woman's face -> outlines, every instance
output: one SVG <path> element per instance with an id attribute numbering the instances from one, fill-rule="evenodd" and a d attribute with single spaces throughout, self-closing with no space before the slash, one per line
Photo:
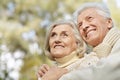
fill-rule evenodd
<path id="1" fill-rule="evenodd" d="M 70 25 L 66 24 L 60 24 L 62 25 L 57 25 L 57 26 L 53 28 L 50 34 L 49 40 L 50 50 L 51 55 L 55 58 L 60 58 L 70 54 L 72 51 L 76 50 L 77 46 L 77 44 L 73 31 L 73 29 Z"/>

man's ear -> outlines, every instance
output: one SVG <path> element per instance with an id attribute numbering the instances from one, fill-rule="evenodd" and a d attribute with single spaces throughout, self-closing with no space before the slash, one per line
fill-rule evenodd
<path id="1" fill-rule="evenodd" d="M 111 18 L 110 18 L 108 19 L 107 20 L 108 27 L 110 30 L 113 26 L 113 22 Z"/>

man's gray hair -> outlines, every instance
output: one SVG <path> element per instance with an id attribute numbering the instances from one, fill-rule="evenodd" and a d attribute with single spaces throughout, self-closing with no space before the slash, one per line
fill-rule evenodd
<path id="1" fill-rule="evenodd" d="M 111 18 L 111 15 L 109 10 L 106 4 L 104 3 L 93 2 L 90 2 L 86 3 L 82 5 L 77 9 L 73 15 L 76 22 L 79 15 L 80 14 L 82 14 L 80 13 L 87 9 L 90 8 L 95 8 L 98 13 L 99 14 L 104 17 L 107 18 Z"/>
<path id="2" fill-rule="evenodd" d="M 55 22 L 51 25 L 50 26 L 48 30 L 46 35 L 45 46 L 45 55 L 49 57 L 47 58 L 51 58 L 49 59 L 53 60 L 55 59 L 51 56 L 50 51 L 49 40 L 51 31 L 57 26 L 60 25 L 65 24 L 69 25 L 71 25 L 69 26 L 73 28 L 73 32 L 75 36 L 76 40 L 78 44 L 79 52 L 78 51 L 79 54 L 77 55 L 80 55 L 84 53 L 85 53 L 86 49 L 86 45 L 80 36 L 79 32 L 76 26 L 76 25 L 73 20 L 60 20 Z"/>

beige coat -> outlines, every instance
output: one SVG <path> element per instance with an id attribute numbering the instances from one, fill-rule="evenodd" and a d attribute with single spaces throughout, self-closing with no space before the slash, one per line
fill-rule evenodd
<path id="1" fill-rule="evenodd" d="M 96 54 L 96 53 L 91 52 L 93 53 L 89 54 L 85 54 L 84 57 L 79 59 L 75 62 L 66 67 L 69 71 L 71 71 L 84 68 L 94 65 L 96 65 L 96 64 L 99 60 L 99 59 Z"/>

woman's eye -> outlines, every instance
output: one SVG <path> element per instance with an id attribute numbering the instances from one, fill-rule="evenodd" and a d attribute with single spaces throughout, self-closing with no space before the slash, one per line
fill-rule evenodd
<path id="1" fill-rule="evenodd" d="M 53 33 L 49 36 L 52 37 L 57 36 L 55 35 L 57 34 Z"/>
<path id="2" fill-rule="evenodd" d="M 62 37 L 67 37 L 69 35 L 67 34 L 62 34 Z"/>

